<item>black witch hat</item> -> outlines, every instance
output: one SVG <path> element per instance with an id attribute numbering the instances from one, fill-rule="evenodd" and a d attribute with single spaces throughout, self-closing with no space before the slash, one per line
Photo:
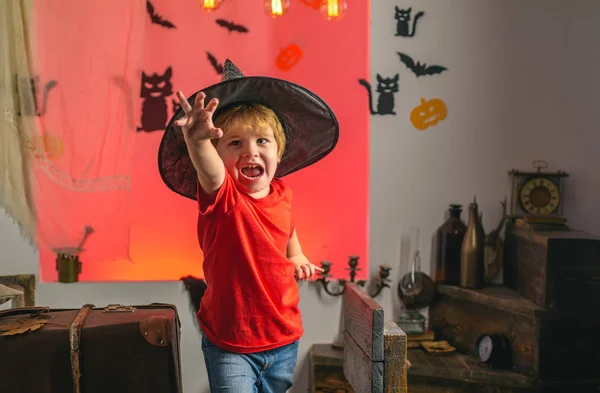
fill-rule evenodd
<path id="1" fill-rule="evenodd" d="M 206 94 L 206 102 L 215 97 L 219 99 L 219 107 L 212 118 L 216 119 L 220 113 L 234 105 L 244 103 L 258 103 L 272 109 L 282 124 L 286 134 L 287 142 L 285 150 L 275 176 L 282 177 L 315 163 L 331 152 L 337 143 L 339 132 L 339 126 L 335 116 L 327 104 L 314 93 L 296 84 L 280 79 L 258 76 L 245 76 L 230 60 L 226 60 L 221 82 L 201 90 Z M 175 121 L 185 115 L 181 107 L 169 121 L 159 147 L 158 160 L 159 171 L 163 180 L 172 191 L 191 199 L 197 199 L 197 175 L 188 153 L 181 128 L 175 125 Z M 194 104 L 196 93 L 187 99 L 192 107 Z"/>

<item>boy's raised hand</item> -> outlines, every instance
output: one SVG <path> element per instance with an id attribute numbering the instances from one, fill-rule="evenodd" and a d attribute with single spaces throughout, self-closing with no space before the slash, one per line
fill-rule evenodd
<path id="1" fill-rule="evenodd" d="M 192 108 L 182 92 L 178 90 L 177 97 L 185 116 L 175 121 L 176 126 L 181 126 L 186 143 L 196 143 L 215 138 L 219 138 L 223 136 L 223 132 L 220 128 L 216 128 L 213 123 L 212 117 L 219 103 L 217 98 L 211 99 L 206 107 L 204 105 L 204 100 L 206 96 L 203 92 L 199 92 L 195 98 L 194 107 Z"/>

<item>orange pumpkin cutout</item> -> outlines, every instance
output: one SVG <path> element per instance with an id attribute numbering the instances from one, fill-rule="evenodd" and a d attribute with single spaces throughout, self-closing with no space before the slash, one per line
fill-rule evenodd
<path id="1" fill-rule="evenodd" d="M 282 48 L 281 51 L 276 59 L 275 63 L 278 69 L 282 71 L 288 71 L 294 66 L 295 66 L 302 57 L 303 54 L 301 48 L 294 44 L 289 44 L 286 48 Z"/>
<path id="2" fill-rule="evenodd" d="M 421 98 L 421 103 L 412 110 L 410 114 L 410 120 L 414 127 L 422 131 L 432 126 L 445 119 L 447 115 L 447 108 L 445 102 L 438 98 L 435 98 L 428 100 Z"/>

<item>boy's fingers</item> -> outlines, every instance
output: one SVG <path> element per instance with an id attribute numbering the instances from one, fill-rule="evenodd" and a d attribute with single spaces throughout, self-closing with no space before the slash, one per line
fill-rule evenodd
<path id="1" fill-rule="evenodd" d="M 326 271 L 322 268 L 315 265 L 313 265 L 315 270 L 322 272 Z"/>
<path id="2" fill-rule="evenodd" d="M 223 131 L 219 128 L 214 128 L 213 131 L 213 137 L 217 138 L 221 138 L 223 135 Z"/>
<path id="3" fill-rule="evenodd" d="M 200 109 L 204 108 L 204 102 L 205 94 L 202 92 L 200 92 L 196 95 L 195 100 L 194 107 L 196 108 L 200 108 Z"/>
<path id="4" fill-rule="evenodd" d="M 218 105 L 219 101 L 217 98 L 212 98 L 206 107 L 206 111 L 210 112 L 212 116 Z"/>
<path id="5" fill-rule="evenodd" d="M 178 91 L 177 94 L 182 110 L 183 108 L 184 113 L 188 114 L 192 109 L 192 108 L 187 100 L 181 91 Z"/>

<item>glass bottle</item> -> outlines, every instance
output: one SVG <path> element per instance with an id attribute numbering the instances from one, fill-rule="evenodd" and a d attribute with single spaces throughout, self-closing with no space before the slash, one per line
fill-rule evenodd
<path id="1" fill-rule="evenodd" d="M 451 204 L 449 210 L 450 216 L 447 221 L 438 228 L 436 235 L 436 260 L 435 279 L 438 283 L 452 285 L 460 285 L 460 279 L 461 251 L 462 244 L 467 227 L 465 223 L 461 220 L 462 205 L 458 204 Z"/>
<path id="2" fill-rule="evenodd" d="M 477 289 L 483 287 L 484 279 L 484 240 L 485 236 L 478 209 L 476 198 L 469 206 L 469 218 L 467 227 L 461 249 L 461 258 L 460 285 L 466 288 Z"/>

